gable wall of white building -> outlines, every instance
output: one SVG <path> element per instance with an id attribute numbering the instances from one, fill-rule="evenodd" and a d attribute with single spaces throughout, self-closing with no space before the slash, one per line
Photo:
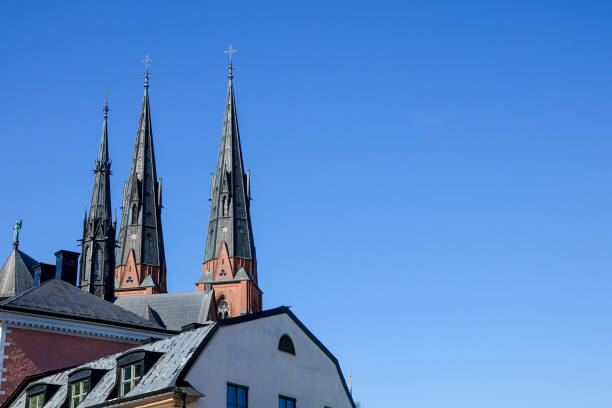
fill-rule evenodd
<path id="1" fill-rule="evenodd" d="M 248 407 L 278 407 L 279 394 L 296 399 L 297 407 L 322 408 L 350 408 L 351 404 L 345 390 L 335 364 L 300 328 L 287 314 L 281 314 L 233 325 L 220 327 L 186 377 L 187 381 L 197 390 L 206 396 L 191 404 L 190 408 L 226 407 L 227 399 L 227 384 L 232 383 L 248 387 Z M 278 341 L 283 334 L 288 334 L 294 342 L 296 356 L 278 350 Z"/>

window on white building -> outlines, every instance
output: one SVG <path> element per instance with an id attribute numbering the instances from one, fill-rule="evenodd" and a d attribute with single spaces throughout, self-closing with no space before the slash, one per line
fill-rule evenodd
<path id="1" fill-rule="evenodd" d="M 279 396 L 279 408 L 295 408 L 296 406 L 296 400 L 292 398 L 283 396 Z"/>
<path id="2" fill-rule="evenodd" d="M 290 354 L 295 355 L 295 348 L 292 340 L 287 334 L 283 334 L 279 340 L 278 349 L 285 352 Z"/>
<path id="3" fill-rule="evenodd" d="M 248 390 L 246 387 L 233 384 L 227 384 L 227 408 L 248 408 Z"/>

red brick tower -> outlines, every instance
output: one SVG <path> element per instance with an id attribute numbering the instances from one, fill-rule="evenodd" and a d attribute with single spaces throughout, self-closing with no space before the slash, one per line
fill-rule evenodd
<path id="1" fill-rule="evenodd" d="M 213 286 L 219 319 L 262 311 L 262 293 L 258 286 L 256 257 L 250 215 L 250 175 L 244 169 L 234 94 L 231 55 L 233 51 L 230 46 L 229 82 L 216 173 L 211 182 L 210 203 L 210 216 L 206 242 L 202 277 L 196 284 L 197 290 L 203 290 L 209 286 Z"/>

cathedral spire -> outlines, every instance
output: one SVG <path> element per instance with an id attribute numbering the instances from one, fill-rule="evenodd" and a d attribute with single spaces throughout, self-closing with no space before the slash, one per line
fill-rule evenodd
<path id="1" fill-rule="evenodd" d="M 113 282 L 112 273 L 114 265 L 115 230 L 112 220 L 110 186 L 111 165 L 108 152 L 108 88 L 105 105 L 103 109 L 104 115 L 100 145 L 97 159 L 95 163 L 93 192 L 89 212 L 85 217 L 82 241 L 82 250 L 79 286 L 86 291 L 108 300 L 113 300 Z"/>
<path id="2" fill-rule="evenodd" d="M 226 51 L 230 56 L 228 85 L 218 158 L 215 175 L 211 182 L 210 214 L 204 254 L 203 279 L 207 272 L 212 273 L 212 283 L 220 299 L 224 298 L 221 308 L 230 307 L 228 315 L 235 316 L 261 310 L 261 292 L 257 286 L 257 268 L 250 213 L 250 174 L 244 168 L 233 82 L 233 65 L 231 57 L 236 50 L 231 47 Z M 233 283 L 245 281 L 249 283 L 236 290 L 229 290 L 230 279 Z M 197 286 L 199 290 L 203 290 L 205 284 L 198 282 Z M 225 294 L 224 287 L 229 288 Z"/>
<path id="3" fill-rule="evenodd" d="M 228 68 L 230 72 L 217 166 L 212 189 L 210 220 L 204 258 L 205 262 L 218 256 L 222 241 L 228 246 L 228 253 L 230 257 L 253 259 L 255 250 L 252 236 L 250 216 L 250 198 L 247 193 L 249 177 L 244 170 L 234 91 L 232 70 L 233 66 L 230 59 L 230 64 Z M 230 51 L 234 51 L 230 46 Z"/>
<path id="4" fill-rule="evenodd" d="M 145 73 L 144 94 L 128 182 L 125 187 L 122 208 L 122 214 L 115 261 L 116 294 L 129 293 L 155 293 L 166 292 L 166 271 L 164 247 L 161 221 L 160 182 L 157 178 L 151 121 L 149 97 L 149 73 L 148 64 L 153 61 L 147 56 L 143 61 L 146 65 Z M 155 285 L 140 286 L 149 275 Z"/>

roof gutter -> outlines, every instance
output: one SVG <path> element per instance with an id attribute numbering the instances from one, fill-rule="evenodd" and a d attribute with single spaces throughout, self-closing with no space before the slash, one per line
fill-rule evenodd
<path id="1" fill-rule="evenodd" d="M 186 401 L 190 402 L 205 396 L 190 386 L 182 387 L 170 386 L 165 388 L 147 393 L 139 394 L 131 396 L 109 400 L 98 404 L 88 406 L 87 408 L 118 407 L 145 407 L 168 406 L 177 406 L 186 407 Z"/>

